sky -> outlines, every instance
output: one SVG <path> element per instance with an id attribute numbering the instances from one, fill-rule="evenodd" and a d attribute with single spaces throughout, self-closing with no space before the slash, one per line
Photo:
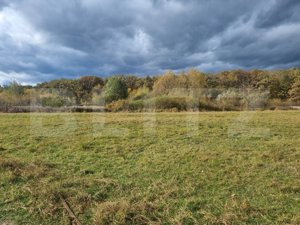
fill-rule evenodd
<path id="1" fill-rule="evenodd" d="M 116 74 L 126 74 L 149 75 L 161 74 L 166 70 L 182 71 L 191 68 L 196 68 L 205 72 L 214 72 L 231 69 L 280 69 L 300 66 L 300 0 L 294 0 L 178 0 L 43 0 L 0 0 L 0 85 L 14 80 L 23 84 L 33 84 L 53 79 L 68 78 L 77 78 L 84 75 L 98 75 L 104 77 Z"/>

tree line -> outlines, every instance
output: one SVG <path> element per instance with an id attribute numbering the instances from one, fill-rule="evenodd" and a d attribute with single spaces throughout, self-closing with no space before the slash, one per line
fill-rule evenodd
<path id="1" fill-rule="evenodd" d="M 35 107 L 44 108 L 65 108 L 79 106 L 100 106 L 107 111 L 134 111 L 155 110 L 159 111 L 170 110 L 174 111 L 201 110 L 230 110 L 263 109 L 286 108 L 299 105 L 300 101 L 300 68 L 293 68 L 285 70 L 250 70 L 252 71 L 238 70 L 224 71 L 217 73 L 204 73 L 196 69 L 192 69 L 176 73 L 172 71 L 166 71 L 163 75 L 142 77 L 133 75 L 118 75 L 106 78 L 95 76 L 84 76 L 78 79 L 62 79 L 41 83 L 34 86 L 23 86 L 15 82 L 5 86 L 0 86 L 0 111 L 17 111 L 30 106 L 32 111 Z"/>

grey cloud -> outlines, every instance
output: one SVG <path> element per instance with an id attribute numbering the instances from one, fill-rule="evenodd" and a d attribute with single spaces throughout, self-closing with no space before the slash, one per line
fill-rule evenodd
<path id="1" fill-rule="evenodd" d="M 257 67 L 264 68 L 294 66 L 299 66 L 299 28 L 300 20 L 298 15 L 300 4 L 294 0 L 276 0 L 258 1 L 230 0 L 226 1 L 210 0 L 132 0 L 128 1 L 106 0 L 12 0 L 7 4 L 0 4 L 0 71 L 7 74 L 18 73 L 30 74 L 30 82 L 36 82 L 56 77 L 74 77 L 86 74 L 97 74 L 105 76 L 118 73 L 151 74 L 156 74 L 168 69 L 179 70 L 194 67 L 208 71 L 215 71 L 231 68 L 252 68 Z M 9 29 L 1 29 L 1 25 L 9 27 Z"/>
<path id="2" fill-rule="evenodd" d="M 300 2 L 297 0 L 276 0 L 272 2 L 267 7 L 268 10 L 263 12 L 259 14 L 257 19 L 256 26 L 260 28 L 268 28 L 270 27 L 279 25 L 283 23 L 295 22 L 299 22 L 300 18 L 299 12 L 300 10 Z"/>

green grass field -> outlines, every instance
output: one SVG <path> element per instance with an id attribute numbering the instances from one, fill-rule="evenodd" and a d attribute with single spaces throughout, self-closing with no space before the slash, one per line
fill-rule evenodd
<path id="1" fill-rule="evenodd" d="M 271 224 L 300 224 L 300 111 L 266 111 L 264 112 L 233 112 L 130 114 L 123 113 L 115 114 L 0 114 L 0 224 L 70 224 L 69 214 L 63 205 L 62 197 L 82 224 Z"/>

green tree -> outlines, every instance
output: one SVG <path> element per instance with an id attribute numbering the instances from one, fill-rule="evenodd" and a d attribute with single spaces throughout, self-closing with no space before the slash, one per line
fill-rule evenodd
<path id="1" fill-rule="evenodd" d="M 122 79 L 121 77 L 115 76 L 110 78 L 109 78 L 104 88 L 105 90 L 104 94 L 106 103 L 109 103 L 120 99 L 124 99 L 128 97 L 128 89 L 125 83 Z"/>
<path id="2" fill-rule="evenodd" d="M 291 89 L 293 82 L 293 77 L 288 75 L 289 74 L 287 74 L 283 76 L 280 82 L 280 92 L 279 97 L 282 99 L 288 99 L 289 97 L 289 90 Z"/>
<path id="3" fill-rule="evenodd" d="M 270 93 L 270 97 L 274 99 L 275 98 L 285 100 L 289 98 L 289 92 L 292 86 L 294 80 L 293 76 L 292 76 L 285 71 L 276 71 L 276 72 L 270 75 L 269 89 Z"/>

